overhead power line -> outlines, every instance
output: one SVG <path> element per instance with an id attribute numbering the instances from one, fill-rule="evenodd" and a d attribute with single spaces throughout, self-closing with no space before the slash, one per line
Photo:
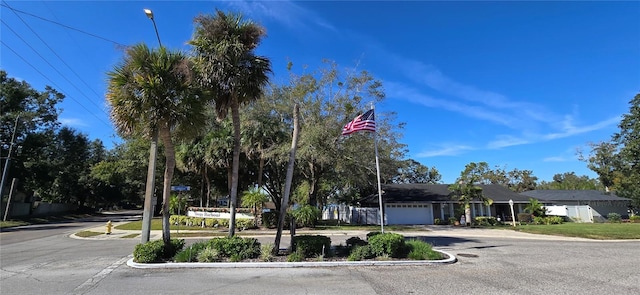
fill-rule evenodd
<path id="1" fill-rule="evenodd" d="M 88 96 L 71 81 L 44 57 L 34 48 L 19 34 L 11 28 L 8 24 L 3 21 L 5 20 L 0 20 L 4 25 L 8 28 L 21 40 L 30 48 L 51 67 L 64 79 L 85 97 L 91 103 L 99 109 L 107 116 L 109 115 L 98 105 L 95 102 L 88 98 Z M 57 53 L 32 30 L 33 33 L 55 54 L 71 71 L 75 73 Z M 82 81 L 82 80 L 76 72 L 76 76 Z"/>
<path id="2" fill-rule="evenodd" d="M 0 6 L 5 7 L 11 10 L 15 13 L 19 13 L 23 14 L 40 19 L 41 20 L 55 24 L 59 26 L 79 32 L 107 42 L 111 43 L 120 47 L 127 47 L 127 45 L 103 37 L 69 26 L 56 21 L 50 20 L 43 17 L 32 14 L 31 13 L 12 8 L 3 0 Z"/>
<path id="3" fill-rule="evenodd" d="M 54 82 L 46 75 L 41 72 L 38 68 L 31 64 L 28 60 L 23 57 L 16 51 L 7 44 L 0 40 L 0 44 L 4 45 L 7 48 L 11 51 L 28 65 L 41 75 L 53 85 L 63 93 L 65 92 L 61 87 Z M 108 127 L 113 127 L 108 123 L 106 122 L 101 118 L 96 115 L 88 109 L 81 103 L 72 96 L 67 96 L 76 102 L 84 109 L 93 116 Z"/>

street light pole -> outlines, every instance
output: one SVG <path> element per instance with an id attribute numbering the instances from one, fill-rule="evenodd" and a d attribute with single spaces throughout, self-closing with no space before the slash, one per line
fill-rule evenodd
<path id="1" fill-rule="evenodd" d="M 142 244 L 149 241 L 150 237 L 151 222 L 153 213 L 152 210 L 152 204 L 155 187 L 155 175 L 157 156 L 157 148 L 158 134 L 157 130 L 154 130 L 151 140 L 149 156 L 149 161 L 146 185 L 143 213 L 141 240 Z M 160 47 L 162 47 L 156 24 L 154 19 L 153 12 L 149 9 L 143 9 L 148 18 L 152 21 Z"/>
<path id="2" fill-rule="evenodd" d="M 513 200 L 511 199 L 510 198 L 509 203 L 511 211 L 512 220 L 512 224 L 515 228 L 516 224 L 514 210 L 513 206 L 514 204 Z"/>
<path id="3" fill-rule="evenodd" d="M 144 9 L 144 11 L 148 18 L 152 21 L 155 31 L 160 47 L 162 47 L 162 46 L 158 32 L 156 24 L 154 18 L 153 12 L 149 9 Z"/>

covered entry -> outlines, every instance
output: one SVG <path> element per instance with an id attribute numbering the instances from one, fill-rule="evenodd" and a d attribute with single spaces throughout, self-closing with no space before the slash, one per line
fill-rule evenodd
<path id="1" fill-rule="evenodd" d="M 431 204 L 386 204 L 385 208 L 386 222 L 388 224 L 418 224 L 422 225 L 429 224 L 433 224 L 433 214 Z"/>

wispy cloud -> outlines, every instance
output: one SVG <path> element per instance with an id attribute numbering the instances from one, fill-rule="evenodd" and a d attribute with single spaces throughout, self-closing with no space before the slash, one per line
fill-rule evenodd
<path id="1" fill-rule="evenodd" d="M 547 134 L 543 136 L 543 139 L 548 140 L 564 138 L 585 133 L 603 129 L 619 123 L 621 119 L 621 116 L 616 116 L 603 121 L 601 121 L 591 125 L 583 126 L 578 127 L 573 125 L 573 117 L 567 115 L 562 123 L 562 128 L 561 132 L 556 132 Z"/>
<path id="2" fill-rule="evenodd" d="M 521 145 L 530 143 L 532 141 L 531 140 L 523 138 L 521 138 L 509 135 L 499 135 L 496 140 L 494 140 L 488 143 L 487 146 L 488 149 L 498 149 L 506 147 Z"/>
<path id="3" fill-rule="evenodd" d="M 620 115 L 591 124 L 580 124 L 575 122 L 579 115 L 577 106 L 568 114 L 561 114 L 542 105 L 535 103 L 511 99 L 504 95 L 459 82 L 447 76 L 434 66 L 423 62 L 404 58 L 389 52 L 385 52 L 383 48 L 378 51 L 389 57 L 387 60 L 395 67 L 402 68 L 401 73 L 408 79 L 402 82 L 392 81 L 384 81 L 388 96 L 402 99 L 428 107 L 454 112 L 469 117 L 501 125 L 515 132 L 512 134 L 500 134 L 486 144 L 486 149 L 497 149 L 507 147 L 547 141 L 574 136 L 610 127 L 620 121 Z"/>
<path id="4" fill-rule="evenodd" d="M 417 154 L 416 157 L 421 158 L 441 156 L 453 156 L 458 155 L 466 151 L 473 150 L 473 148 L 469 146 L 463 145 L 443 145 L 440 149 L 429 150 L 423 151 Z"/>
<path id="5" fill-rule="evenodd" d="M 570 160 L 565 157 L 559 156 L 556 156 L 552 157 L 548 157 L 543 159 L 543 162 L 566 162 Z"/>
<path id="6" fill-rule="evenodd" d="M 228 5 L 239 10 L 253 18 L 258 19 L 269 19 L 280 23 L 292 29 L 298 29 L 302 28 L 309 29 L 310 26 L 317 27 L 321 27 L 333 31 L 337 31 L 335 27 L 326 20 L 317 15 L 316 13 L 301 6 L 291 1 L 227 1 Z"/>
<path id="7" fill-rule="evenodd" d="M 58 119 L 61 124 L 64 125 L 71 127 L 87 127 L 89 126 L 86 122 L 81 119 L 77 118 L 60 118 Z"/>
<path id="8" fill-rule="evenodd" d="M 508 126 L 515 118 L 501 114 L 480 106 L 469 105 L 455 101 L 440 99 L 421 93 L 416 89 L 402 84 L 391 81 L 385 81 L 385 90 L 388 96 L 396 97 L 400 97 L 406 100 L 429 107 L 443 109 L 450 111 L 459 113 L 471 117 L 492 122 L 503 125 Z"/>

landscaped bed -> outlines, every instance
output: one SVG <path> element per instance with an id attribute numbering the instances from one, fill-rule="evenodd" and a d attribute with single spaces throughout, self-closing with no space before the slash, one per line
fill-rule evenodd
<path id="1" fill-rule="evenodd" d="M 281 267 L 296 262 L 304 262 L 319 265 L 331 266 L 341 262 L 356 262 L 360 264 L 385 264 L 385 262 L 414 262 L 441 261 L 454 262 L 455 258 L 444 252 L 433 250 L 431 244 L 418 240 L 406 240 L 404 236 L 394 233 L 388 233 L 370 232 L 367 236 L 367 240 L 363 240 L 358 237 L 352 237 L 345 240 L 345 245 L 331 246 L 331 241 L 329 237 L 320 235 L 300 235 L 293 238 L 292 249 L 282 250 L 275 252 L 273 244 L 266 244 L 262 245 L 254 238 L 236 236 L 232 237 L 215 238 L 197 242 L 185 248 L 184 240 L 174 238 L 169 245 L 165 246 L 163 241 L 159 240 L 137 245 L 134 251 L 133 264 L 170 264 L 183 265 L 187 263 L 191 265 L 205 263 L 209 266 L 218 264 L 227 266 L 236 262 L 238 266 L 250 264 L 254 267 L 265 267 L 269 264 L 277 264 Z"/>

